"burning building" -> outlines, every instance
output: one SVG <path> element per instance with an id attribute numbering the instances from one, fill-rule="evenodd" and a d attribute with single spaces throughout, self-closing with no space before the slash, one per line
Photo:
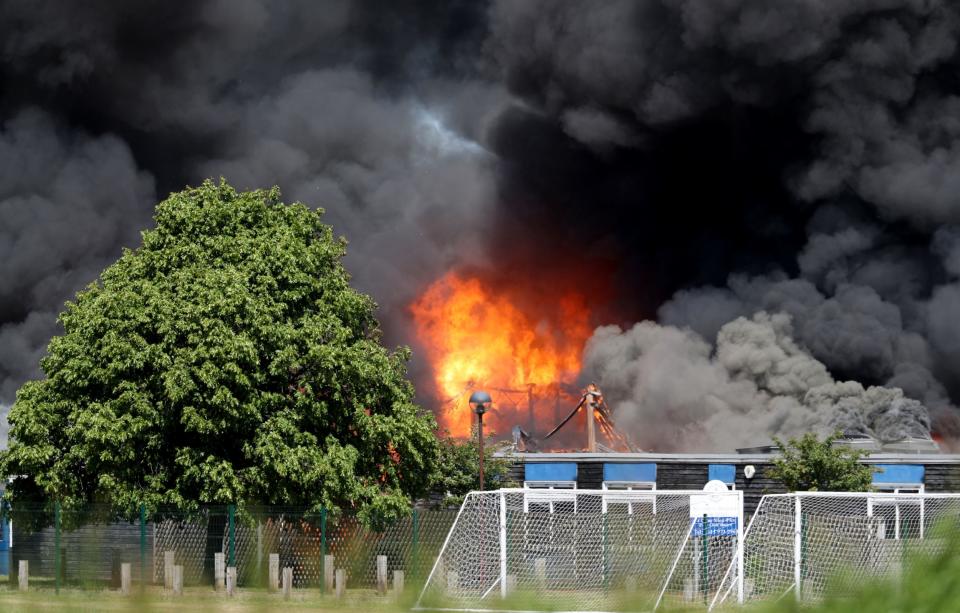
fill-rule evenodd
<path id="1" fill-rule="evenodd" d="M 577 287 L 557 289 L 555 298 L 506 283 L 493 284 L 476 275 L 449 273 L 430 285 L 410 308 L 433 378 L 424 387 L 434 389 L 439 424 L 454 436 L 468 437 L 473 422 L 465 401 L 471 390 L 483 388 L 495 396 L 494 410 L 487 418 L 493 431 L 503 436 L 519 427 L 540 450 L 726 452 L 767 443 L 772 436 L 791 437 L 810 431 L 825 433 L 840 429 L 860 441 L 869 441 L 875 449 L 936 451 L 928 408 L 898 388 L 838 380 L 796 340 L 790 315 L 761 312 L 723 324 L 712 343 L 688 329 L 644 321 L 628 328 L 599 325 L 595 303 Z"/>
<path id="2" fill-rule="evenodd" d="M 482 388 L 494 395 L 494 410 L 484 416 L 498 438 L 514 437 L 511 451 L 501 453 L 515 460 L 513 479 L 534 486 L 593 488 L 620 486 L 667 489 L 698 489 L 713 478 L 745 491 L 749 511 L 763 492 L 776 492 L 781 487 L 767 476 L 775 449 L 768 444 L 772 436 L 794 436 L 809 431 L 824 433 L 839 429 L 847 433 L 842 443 L 872 452 L 866 462 L 876 466 L 876 488 L 900 491 L 948 491 L 960 488 L 960 456 L 942 454 L 931 433 L 931 421 L 926 407 L 897 388 L 837 380 L 795 340 L 790 316 L 762 312 L 724 324 L 711 344 L 691 330 L 645 321 L 628 328 L 599 325 L 587 297 L 575 290 L 558 293 L 555 302 L 527 301 L 521 291 L 504 284 L 498 291 L 481 277 L 449 273 L 433 284 L 410 306 L 417 331 L 431 366 L 438 401 L 437 419 L 453 436 L 470 436 L 473 416 L 465 401 L 472 390 Z"/>

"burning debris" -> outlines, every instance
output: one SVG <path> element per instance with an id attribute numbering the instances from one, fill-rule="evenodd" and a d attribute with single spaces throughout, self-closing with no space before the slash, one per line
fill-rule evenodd
<path id="1" fill-rule="evenodd" d="M 610 446 L 605 447 L 604 451 L 636 451 L 635 447 L 629 442 L 628 436 L 617 429 L 613 421 L 610 409 L 606 404 L 599 387 L 592 382 L 584 390 L 579 402 L 570 414 L 543 438 L 549 439 L 568 423 L 576 414 L 583 412 L 585 416 L 584 420 L 587 439 L 586 452 L 596 452 L 599 448 L 596 437 L 596 427 L 600 428 L 601 432 L 606 438 Z"/>

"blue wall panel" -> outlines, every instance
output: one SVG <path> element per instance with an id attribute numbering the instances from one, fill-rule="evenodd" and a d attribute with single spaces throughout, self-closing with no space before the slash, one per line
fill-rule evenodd
<path id="1" fill-rule="evenodd" d="M 727 484 L 731 484 L 735 483 L 736 469 L 735 465 L 731 464 L 709 464 L 708 469 L 708 480 L 718 480 Z"/>
<path id="2" fill-rule="evenodd" d="M 924 483 L 925 473 L 925 466 L 921 465 L 899 464 L 892 465 L 874 465 L 873 484 L 920 484 Z"/>
<path id="3" fill-rule="evenodd" d="M 547 463 L 538 462 L 534 463 L 526 463 L 524 466 L 525 475 L 524 476 L 525 481 L 576 481 L 577 477 L 577 464 L 574 462 L 563 462 Z"/>
<path id="4" fill-rule="evenodd" d="M 603 471 L 603 481 L 613 481 L 656 482 L 657 471 L 657 467 L 656 463 L 605 463 Z"/>

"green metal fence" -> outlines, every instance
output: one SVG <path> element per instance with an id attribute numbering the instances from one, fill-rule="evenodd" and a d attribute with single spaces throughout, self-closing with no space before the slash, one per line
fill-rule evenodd
<path id="1" fill-rule="evenodd" d="M 345 569 L 350 587 L 373 587 L 376 582 L 376 560 L 379 555 L 387 556 L 389 577 L 394 570 L 403 570 L 409 583 L 425 578 L 454 520 L 457 510 L 413 510 L 411 514 L 374 531 L 362 525 L 356 516 L 329 511 L 311 512 L 295 507 L 206 507 L 191 513 L 172 510 L 149 512 L 142 507 L 133 517 L 118 517 L 109 506 L 91 505 L 79 510 L 18 505 L 0 509 L 4 521 L 12 520 L 12 545 L 8 553 L 9 580 L 15 584 L 20 560 L 28 561 L 31 585 L 58 589 L 63 586 L 87 588 L 119 587 L 121 563 L 130 563 L 133 586 L 163 585 L 166 552 L 172 552 L 174 564 L 182 566 L 184 586 L 214 585 L 214 555 L 223 553 L 228 565 L 237 567 L 238 586 L 266 586 L 270 554 L 278 554 L 281 567 L 293 567 L 294 587 L 324 589 L 324 566 L 331 555 L 336 569 Z"/>

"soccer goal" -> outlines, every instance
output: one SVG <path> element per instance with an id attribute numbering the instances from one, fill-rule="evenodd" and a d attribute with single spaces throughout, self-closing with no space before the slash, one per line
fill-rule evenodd
<path id="1" fill-rule="evenodd" d="M 416 610 L 503 610 L 544 608 L 569 611 L 650 610 L 668 602 L 700 603 L 704 608 L 713 600 L 726 571 L 733 566 L 731 581 L 736 581 L 742 549 L 742 491 L 705 492 L 701 491 L 537 489 L 524 488 L 470 493 L 465 499 L 419 597 Z"/>
<path id="2" fill-rule="evenodd" d="M 832 582 L 839 580 L 858 582 L 876 578 L 896 580 L 910 565 L 916 554 L 936 554 L 944 546 L 936 527 L 955 528 L 960 520 L 960 494 L 808 492 L 763 496 L 747 528 L 744 538 L 743 578 L 739 577 L 739 567 L 731 564 L 710 608 L 731 600 L 731 595 L 740 589 L 747 600 L 774 599 L 786 596 L 806 600 L 817 600 Z"/>

